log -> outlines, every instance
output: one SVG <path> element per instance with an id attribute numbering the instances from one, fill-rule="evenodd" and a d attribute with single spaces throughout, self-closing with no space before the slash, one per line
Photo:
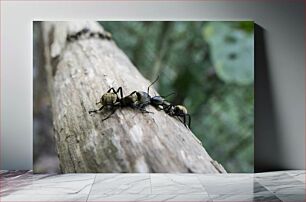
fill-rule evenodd
<path id="1" fill-rule="evenodd" d="M 151 106 L 146 109 L 154 113 L 147 114 L 128 108 L 118 109 L 108 120 L 100 121 L 110 113 L 104 111 L 93 116 L 89 115 L 88 111 L 97 108 L 96 103 L 107 90 L 112 87 L 117 88 L 121 86 L 125 96 L 135 90 L 145 92 L 151 81 L 146 80 L 123 52 L 116 45 L 114 41 L 94 38 L 82 39 L 72 42 L 66 42 L 67 35 L 75 33 L 85 28 L 94 31 L 104 32 L 103 28 L 96 22 L 81 21 L 76 22 L 43 22 L 41 28 L 44 46 L 45 66 L 47 72 L 48 88 L 50 92 L 52 107 L 54 134 L 62 173 L 115 172 L 120 173 L 133 172 L 184 173 L 188 172 L 197 173 L 225 173 L 224 168 L 210 157 L 195 135 L 178 120 L 169 116 L 165 112 L 157 110 Z M 153 95 L 158 94 L 153 87 L 151 91 Z"/>

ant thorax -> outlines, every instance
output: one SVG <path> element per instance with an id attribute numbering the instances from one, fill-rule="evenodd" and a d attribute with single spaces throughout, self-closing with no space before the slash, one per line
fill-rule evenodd
<path id="1" fill-rule="evenodd" d="M 141 91 L 140 91 L 135 94 L 137 94 L 137 98 L 139 103 L 149 103 L 151 98 L 149 94 L 145 92 Z"/>
<path id="2" fill-rule="evenodd" d="M 137 95 L 134 93 L 132 94 L 131 94 L 123 98 L 122 98 L 121 102 L 123 106 L 130 106 L 132 104 L 136 103 L 138 98 L 137 99 Z"/>
<path id="3" fill-rule="evenodd" d="M 136 94 L 132 94 L 128 96 L 129 98 L 132 102 L 133 103 L 135 103 L 137 100 L 138 99 Z"/>

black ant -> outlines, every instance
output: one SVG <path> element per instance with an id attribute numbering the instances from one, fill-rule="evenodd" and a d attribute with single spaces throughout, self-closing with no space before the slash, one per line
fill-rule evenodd
<path id="1" fill-rule="evenodd" d="M 104 121 L 109 118 L 110 118 L 111 115 L 115 113 L 115 112 L 119 107 L 123 108 L 124 107 L 130 107 L 134 109 L 139 109 L 141 112 L 146 113 L 152 113 L 150 112 L 149 112 L 135 104 L 137 101 L 137 95 L 135 94 L 131 94 L 125 97 L 123 97 L 122 87 L 117 88 L 117 92 L 114 88 L 110 88 L 106 93 L 101 96 L 100 101 L 95 104 L 99 105 L 97 104 L 102 104 L 102 106 L 98 109 L 89 111 L 89 114 L 101 112 L 102 111 L 104 107 L 108 110 L 112 110 L 111 114 L 110 114 L 105 118 L 101 121 Z M 118 94 L 120 94 L 120 98 L 119 96 Z"/>
<path id="2" fill-rule="evenodd" d="M 188 125 L 190 129 L 191 118 L 187 111 L 185 107 L 181 105 L 174 105 L 165 100 L 165 98 L 175 93 L 172 93 L 166 96 L 155 96 L 151 97 L 149 93 L 150 87 L 160 78 L 158 77 L 147 87 L 147 92 L 139 91 L 134 91 L 127 96 L 123 97 L 122 87 L 119 87 L 116 91 L 114 88 L 110 88 L 107 93 L 103 94 L 100 100 L 97 104 L 103 104 L 99 109 L 89 111 L 89 114 L 101 112 L 105 106 L 108 110 L 112 110 L 111 114 L 102 120 L 103 121 L 109 118 L 119 107 L 123 108 L 124 107 L 130 107 L 133 109 L 137 109 L 144 113 L 152 113 L 145 109 L 149 104 L 160 110 L 164 110 L 168 115 L 175 117 L 183 117 L 183 123 L 187 128 L 186 119 L 188 117 Z M 117 95 L 120 94 L 120 98 L 119 95 Z"/>
<path id="3" fill-rule="evenodd" d="M 131 107 L 132 109 L 136 109 L 141 111 L 143 113 L 153 113 L 146 110 L 145 109 L 142 105 L 139 105 L 139 103 L 138 98 L 139 100 L 138 94 L 133 92 L 134 93 L 129 94 L 128 96 L 124 97 L 120 100 L 122 108 L 123 107 Z"/>
<path id="4" fill-rule="evenodd" d="M 164 96 L 155 96 L 151 97 L 149 93 L 150 87 L 159 79 L 159 75 L 147 88 L 147 92 L 139 91 L 135 91 L 130 94 L 130 96 L 135 95 L 132 100 L 131 103 L 139 108 L 139 109 L 144 110 L 146 106 L 151 105 L 158 109 L 162 109 L 163 110 L 169 115 L 175 117 L 182 117 L 183 121 L 179 119 L 185 126 L 190 128 L 191 124 L 191 118 L 190 114 L 188 114 L 186 107 L 185 107 L 181 105 L 174 105 L 165 100 L 165 98 L 173 94 L 175 94 L 174 93 Z M 187 121 L 187 117 L 188 119 L 188 124 Z"/>
<path id="5" fill-rule="evenodd" d="M 98 109 L 94 110 L 90 110 L 88 114 L 97 113 L 103 110 L 104 106 L 107 110 L 112 110 L 111 114 L 102 120 L 103 121 L 109 118 L 121 105 L 120 99 L 118 95 L 119 91 L 122 98 L 122 89 L 120 86 L 117 91 L 113 88 L 110 88 L 106 93 L 101 96 L 100 101 L 96 103 L 97 105 L 99 104 L 103 105 Z"/>
<path id="6" fill-rule="evenodd" d="M 187 128 L 187 124 L 190 129 L 191 125 L 191 117 L 187 110 L 185 106 L 181 105 L 174 105 L 168 102 L 164 102 L 163 105 L 163 110 L 169 115 L 174 117 L 178 117 L 178 118 Z M 179 118 L 182 117 L 183 119 L 183 121 Z M 188 125 L 187 122 L 187 117 L 188 119 Z"/>
<path id="7" fill-rule="evenodd" d="M 138 109 L 143 110 L 149 105 L 151 105 L 158 109 L 162 109 L 160 108 L 166 100 L 164 99 L 167 97 L 173 94 L 175 94 L 174 93 L 164 96 L 155 96 L 151 97 L 149 93 L 150 89 L 151 86 L 158 81 L 159 77 L 159 76 L 148 86 L 147 91 L 148 92 L 138 91 L 134 91 L 129 95 L 133 97 L 134 100 L 132 100 L 133 105 L 137 107 Z M 132 95 L 137 95 L 135 96 Z"/>

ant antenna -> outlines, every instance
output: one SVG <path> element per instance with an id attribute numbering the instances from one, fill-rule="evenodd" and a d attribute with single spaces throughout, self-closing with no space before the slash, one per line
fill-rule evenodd
<path id="1" fill-rule="evenodd" d="M 149 90 L 151 86 L 155 83 L 156 83 L 159 78 L 159 74 L 156 79 L 148 86 L 147 92 L 149 95 Z"/>
<path id="2" fill-rule="evenodd" d="M 171 95 L 175 95 L 177 93 L 173 92 L 165 96 L 160 96 L 164 98 L 171 96 Z"/>

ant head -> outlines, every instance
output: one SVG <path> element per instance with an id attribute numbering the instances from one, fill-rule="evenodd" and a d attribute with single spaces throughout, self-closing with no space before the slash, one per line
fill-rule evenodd
<path id="1" fill-rule="evenodd" d="M 187 110 L 185 106 L 181 105 L 176 105 L 174 108 L 174 112 L 176 113 L 180 113 L 187 114 Z"/>
<path id="2" fill-rule="evenodd" d="M 142 91 L 138 91 L 137 93 L 136 91 L 137 99 L 138 101 L 142 102 L 146 102 L 151 99 L 150 98 L 150 97 L 148 93 Z"/>

